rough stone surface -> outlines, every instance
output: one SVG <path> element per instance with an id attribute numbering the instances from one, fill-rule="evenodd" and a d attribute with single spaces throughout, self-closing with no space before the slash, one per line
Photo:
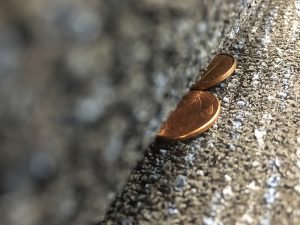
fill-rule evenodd
<path id="1" fill-rule="evenodd" d="M 189 141 L 171 144 L 155 143 L 149 147 L 140 163 L 131 174 L 127 183 L 107 212 L 103 224 L 202 224 L 206 225 L 249 224 L 266 224 L 296 225 L 300 224 L 300 87 L 300 1 L 263 0 L 256 12 L 240 27 L 238 35 L 220 49 L 235 55 L 238 61 L 238 67 L 235 74 L 218 87 L 210 90 L 222 100 L 221 118 L 213 128 L 201 136 Z"/>
<path id="2" fill-rule="evenodd" d="M 230 41 L 236 34 L 240 25 L 260 1 L 234 0 L 171 0 L 111 1 L 81 0 L 0 0 L 0 7 L 0 159 L 0 224 L 28 225 L 43 224 L 89 224 L 100 220 L 107 202 L 114 198 L 115 193 L 126 179 L 129 170 L 140 157 L 144 145 L 149 143 L 161 121 L 177 102 L 196 76 L 199 69 L 204 67 L 218 49 L 220 43 Z M 176 176 L 178 194 L 190 180 L 182 176 Z M 174 215 L 178 212 L 177 208 L 170 203 L 170 210 Z M 263 140 L 264 132 L 258 129 L 257 135 Z M 287 93 L 282 90 L 282 96 Z"/>

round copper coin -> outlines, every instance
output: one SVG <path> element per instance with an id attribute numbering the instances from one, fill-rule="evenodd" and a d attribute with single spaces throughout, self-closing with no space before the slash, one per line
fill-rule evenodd
<path id="1" fill-rule="evenodd" d="M 191 89 L 194 90 L 200 90 L 202 91 L 212 87 L 218 84 L 224 80 L 232 74 L 236 68 L 237 64 L 236 59 L 233 57 L 229 55 L 225 54 L 218 54 L 213 60 L 208 67 L 206 72 L 205 73 L 201 78 Z"/>
<path id="2" fill-rule="evenodd" d="M 163 125 L 157 136 L 159 139 L 172 140 L 176 141 L 183 140 L 194 137 L 204 132 L 210 128 L 215 123 L 219 116 L 220 112 L 220 103 L 218 99 L 213 95 L 207 92 L 201 91 L 191 91 L 186 95 L 184 96 L 182 100 L 174 111 L 170 115 L 166 122 Z"/>

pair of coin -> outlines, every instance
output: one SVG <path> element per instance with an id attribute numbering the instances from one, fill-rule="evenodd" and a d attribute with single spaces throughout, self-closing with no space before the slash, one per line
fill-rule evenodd
<path id="1" fill-rule="evenodd" d="M 157 136 L 158 139 L 177 141 L 188 139 L 196 136 L 204 132 L 214 125 L 219 116 L 221 107 L 220 102 L 217 97 L 210 93 L 205 91 L 206 90 L 219 84 L 233 73 L 237 65 L 235 58 L 226 54 L 218 54 L 213 60 L 200 80 L 192 87 L 190 92 L 187 93 L 174 111 L 170 114 L 168 119 L 162 126 Z"/>

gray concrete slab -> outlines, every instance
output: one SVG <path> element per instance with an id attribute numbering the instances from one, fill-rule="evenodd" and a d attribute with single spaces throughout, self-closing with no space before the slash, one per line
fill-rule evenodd
<path id="1" fill-rule="evenodd" d="M 155 143 L 146 150 L 144 157 L 130 176 L 123 190 L 108 209 L 104 224 L 203 224 L 207 225 L 244 224 L 291 224 L 300 225 L 300 60 L 300 2 L 296 0 L 291 1 L 277 0 L 264 0 L 255 13 L 239 29 L 238 35 L 224 43 L 220 51 L 235 55 L 238 61 L 238 67 L 234 75 L 218 87 L 210 90 L 222 100 L 221 117 L 215 126 L 207 132 L 193 140 L 171 144 Z"/>

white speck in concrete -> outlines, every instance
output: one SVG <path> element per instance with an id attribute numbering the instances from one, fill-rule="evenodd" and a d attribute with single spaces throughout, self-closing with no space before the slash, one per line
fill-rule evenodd
<path id="1" fill-rule="evenodd" d="M 204 217 L 203 220 L 203 224 L 206 225 L 218 225 L 217 221 L 213 218 L 211 217 Z"/>
<path id="2" fill-rule="evenodd" d="M 258 26 L 254 26 L 253 28 L 252 26 L 251 33 L 256 34 L 257 32 Z"/>
<path id="3" fill-rule="evenodd" d="M 283 52 L 281 48 L 277 47 L 275 48 L 276 50 L 278 55 L 281 56 L 283 55 Z"/>
<path id="4" fill-rule="evenodd" d="M 285 85 L 289 85 L 289 80 L 287 79 L 283 79 L 283 84 Z"/>
<path id="5" fill-rule="evenodd" d="M 185 158 L 186 162 L 190 164 L 191 165 L 193 165 L 193 163 L 195 159 L 195 158 L 194 154 L 190 153 L 187 154 L 189 155 L 185 156 Z"/>
<path id="6" fill-rule="evenodd" d="M 246 106 L 246 103 L 244 101 L 240 100 L 237 102 L 237 106 L 242 107 Z"/>
<path id="7" fill-rule="evenodd" d="M 178 214 L 179 212 L 179 211 L 174 204 L 169 203 L 168 206 L 168 213 L 171 215 Z"/>
<path id="8" fill-rule="evenodd" d="M 240 113 L 240 115 L 239 113 L 236 117 L 236 120 L 243 121 L 244 119 L 244 115 Z"/>
<path id="9" fill-rule="evenodd" d="M 232 190 L 230 186 L 226 186 L 223 190 L 222 192 L 224 197 L 227 198 L 233 195 L 233 194 Z"/>
<path id="10" fill-rule="evenodd" d="M 260 76 L 259 73 L 255 73 L 252 77 L 253 80 L 258 80 Z"/>
<path id="11" fill-rule="evenodd" d="M 229 98 L 225 97 L 223 99 L 224 102 L 229 103 L 230 102 Z"/>
<path id="12" fill-rule="evenodd" d="M 275 165 L 278 167 L 282 166 L 281 165 L 281 163 L 278 157 L 276 157 L 274 161 Z"/>
<path id="13" fill-rule="evenodd" d="M 178 191 L 182 191 L 186 184 L 187 183 L 186 178 L 186 177 L 182 175 L 178 175 L 180 176 L 177 176 L 175 183 L 175 190 Z"/>
<path id="14" fill-rule="evenodd" d="M 254 134 L 257 140 L 259 145 L 262 146 L 264 145 L 264 136 L 266 135 L 266 131 L 264 130 L 255 129 Z"/>
<path id="15" fill-rule="evenodd" d="M 221 215 L 219 213 L 226 209 L 224 209 L 224 208 L 226 204 L 226 200 L 230 198 L 232 198 L 232 193 L 231 188 L 230 186 L 226 186 L 221 192 L 218 191 L 214 192 L 213 196 L 212 196 L 210 205 L 209 210 L 209 214 L 208 216 L 203 218 L 203 224 L 208 225 L 223 225 L 223 222 L 219 219 Z"/>
<path id="16" fill-rule="evenodd" d="M 277 192 L 277 188 L 279 184 L 280 180 L 280 175 L 276 174 L 273 174 L 272 176 L 267 179 L 266 184 L 267 188 L 265 193 L 264 196 L 264 200 L 266 204 L 267 210 L 269 210 L 271 206 L 279 196 L 279 193 Z M 265 217 L 266 219 L 266 214 Z"/>
<path id="17" fill-rule="evenodd" d="M 296 14 L 299 16 L 300 16 L 300 0 L 296 0 L 295 3 Z"/>
<path id="18" fill-rule="evenodd" d="M 300 195 L 300 184 L 299 184 L 294 187 L 294 188 L 296 192 Z"/>
<path id="19" fill-rule="evenodd" d="M 287 70 L 285 74 L 284 75 L 285 78 L 289 79 L 291 76 L 291 70 Z"/>
<path id="20" fill-rule="evenodd" d="M 269 204 L 273 204 L 278 197 L 278 194 L 275 188 L 268 188 L 264 195 L 264 197 L 265 203 L 271 205 Z"/>
<path id="21" fill-rule="evenodd" d="M 257 167 L 261 164 L 257 161 L 253 161 L 252 164 L 253 167 Z"/>
<path id="22" fill-rule="evenodd" d="M 240 121 L 233 121 L 233 125 L 236 129 L 240 129 L 242 126 L 242 122 Z"/>
<path id="23" fill-rule="evenodd" d="M 270 43 L 271 43 L 271 38 L 267 33 L 262 39 L 262 43 L 265 47 L 266 46 Z"/>
<path id="24" fill-rule="evenodd" d="M 263 217 L 260 221 L 260 225 L 270 225 L 270 219 L 267 217 Z"/>
<path id="25" fill-rule="evenodd" d="M 236 225 L 240 225 L 253 224 L 253 217 L 250 213 L 246 213 L 241 217 L 241 221 L 238 221 L 234 224 Z"/>
<path id="26" fill-rule="evenodd" d="M 204 172 L 201 170 L 197 170 L 196 173 L 198 176 L 204 176 Z"/>
<path id="27" fill-rule="evenodd" d="M 257 182 L 253 181 L 247 185 L 247 188 L 251 190 L 258 190 L 259 188 L 256 184 L 256 183 Z"/>
<path id="28" fill-rule="evenodd" d="M 192 188 L 191 191 L 193 193 L 197 193 L 197 189 L 196 188 Z"/>
<path id="29" fill-rule="evenodd" d="M 298 168 L 300 169 L 300 161 L 298 159 L 296 163 Z"/>
<path id="30" fill-rule="evenodd" d="M 229 149 L 233 151 L 237 149 L 236 148 L 235 145 L 231 143 L 230 145 L 229 143 Z"/>
<path id="31" fill-rule="evenodd" d="M 224 177 L 226 181 L 231 182 L 232 180 L 232 179 L 229 175 L 225 174 Z"/>
<path id="32" fill-rule="evenodd" d="M 229 38 L 232 39 L 235 37 L 235 33 L 233 29 L 228 35 Z"/>
<path id="33" fill-rule="evenodd" d="M 167 152 L 167 150 L 163 149 L 161 149 L 159 150 L 162 155 L 165 155 Z"/>
<path id="34" fill-rule="evenodd" d="M 272 175 L 267 181 L 267 186 L 270 187 L 274 188 L 277 187 L 280 181 L 280 176 L 278 175 Z"/>
<path id="35" fill-rule="evenodd" d="M 272 115 L 269 113 L 265 113 L 265 115 L 264 113 L 262 117 L 263 119 L 268 121 L 272 119 Z"/>
<path id="36" fill-rule="evenodd" d="M 286 98 L 287 97 L 287 93 L 283 92 L 279 92 L 278 95 L 278 96 L 282 98 Z"/>
<path id="37" fill-rule="evenodd" d="M 250 65 L 248 68 L 249 71 L 255 71 L 256 67 L 254 65 Z M 254 74 L 254 76 L 255 76 L 255 75 Z"/>
<path id="38" fill-rule="evenodd" d="M 142 202 L 138 202 L 137 205 L 138 208 L 142 208 L 143 207 L 143 203 Z"/>
<path id="39" fill-rule="evenodd" d="M 240 28 L 238 26 L 234 26 L 233 28 L 235 33 L 238 33 Z"/>

